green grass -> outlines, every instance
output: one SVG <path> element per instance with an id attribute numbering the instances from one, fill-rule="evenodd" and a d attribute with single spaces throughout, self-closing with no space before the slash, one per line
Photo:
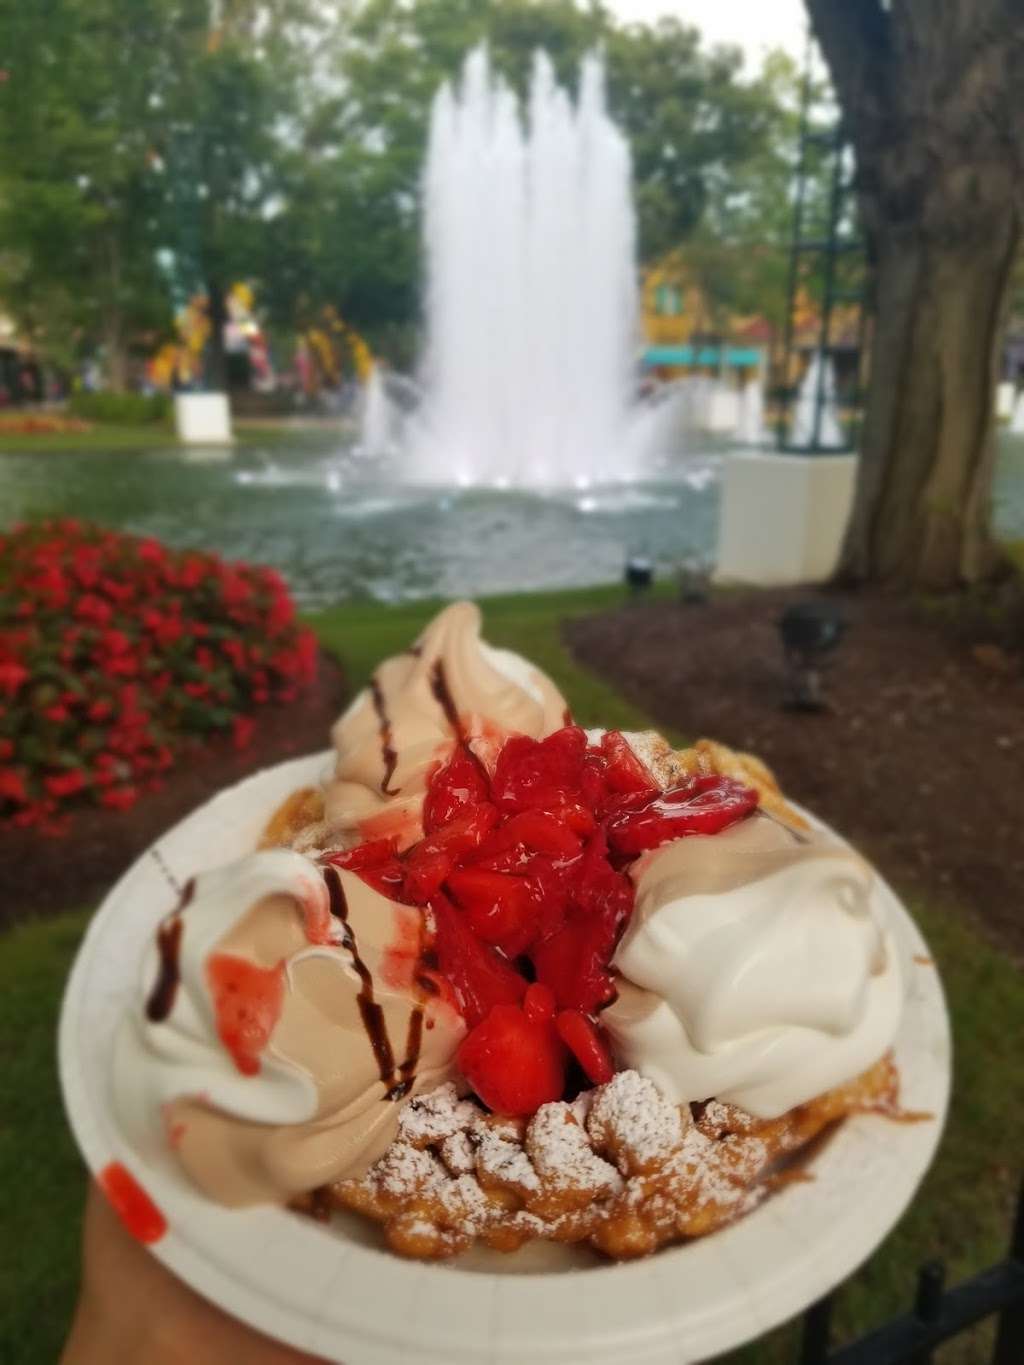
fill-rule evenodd
<path id="1" fill-rule="evenodd" d="M 178 449 L 181 445 L 172 424 L 155 421 L 143 424 L 91 423 L 89 430 L 81 432 L 45 432 L 17 434 L 0 429 L 0 454 L 91 452 L 123 451 L 136 453 L 161 449 Z M 266 428 L 259 426 L 250 427 L 244 421 L 235 423 L 235 443 L 258 444 L 266 440 Z"/>
<path id="2" fill-rule="evenodd" d="M 643 714 L 598 678 L 575 665 L 560 641 L 560 622 L 567 616 L 605 609 L 623 600 L 623 589 L 614 585 L 537 594 L 515 594 L 479 599 L 486 618 L 485 632 L 489 642 L 525 654 L 554 678 L 566 695 L 580 724 L 624 728 L 642 728 L 649 724 Z M 377 661 L 406 647 L 442 604 L 438 599 L 390 607 L 372 603 L 349 604 L 328 610 L 309 619 L 323 643 L 343 659 L 354 688 L 364 685 Z"/>
<path id="3" fill-rule="evenodd" d="M 20 927 L 4 935 L 0 945 L 0 1186 L 4 1208 L 0 1238 L 0 1361 L 29 1365 L 56 1361 L 77 1289 L 79 1224 L 85 1184 L 84 1169 L 64 1119 L 56 1071 L 56 1021 L 65 977 L 88 918 L 83 912 Z"/>
<path id="4" fill-rule="evenodd" d="M 1024 1130 L 1024 1072 L 1019 1063 L 1020 1040 L 1024 1037 L 1024 986 L 1019 972 L 951 909 L 916 905 L 914 911 L 930 943 L 948 992 L 958 1053 L 953 1107 L 940 1154 L 909 1214 L 865 1268 L 842 1289 L 837 1317 L 837 1339 L 860 1332 L 908 1306 L 918 1263 L 937 1254 L 948 1261 L 952 1279 L 972 1273 L 1003 1255 Z M 5 1208 L 0 1246 L 0 1361 L 40 1365 L 55 1360 L 70 1311 L 77 1277 L 77 1236 L 85 1178 L 62 1116 L 55 1069 L 54 1038 L 61 987 L 88 915 L 78 914 L 23 926 L 4 936 L 0 953 L 0 1181 Z M 565 616 L 606 606 L 621 597 L 621 589 L 605 588 L 537 596 L 500 597 L 485 603 L 488 638 L 526 653 L 547 669 L 562 687 L 582 722 L 643 726 L 643 715 L 570 661 L 559 640 L 559 623 Z M 313 620 L 322 640 L 345 658 L 354 684 L 362 683 L 379 657 L 405 646 L 437 605 L 424 603 L 393 608 L 353 605 L 325 612 Z M 790 1365 L 795 1359 L 796 1329 L 785 1328 L 729 1358 L 733 1365 Z M 971 1365 L 984 1358 L 977 1335 L 955 1342 L 938 1356 L 941 1365 Z"/>

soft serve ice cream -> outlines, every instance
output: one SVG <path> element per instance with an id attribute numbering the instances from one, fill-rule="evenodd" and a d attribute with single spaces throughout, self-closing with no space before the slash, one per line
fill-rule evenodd
<path id="1" fill-rule="evenodd" d="M 464 1027 L 419 959 L 419 911 L 387 900 L 351 872 L 320 868 L 298 853 L 274 849 L 197 877 L 184 903 L 163 925 L 142 966 L 137 1004 L 121 1026 L 115 1062 L 115 1098 L 130 1131 L 144 1138 L 159 1127 L 192 1178 L 213 1198 L 234 1205 L 277 1201 L 363 1169 L 389 1144 L 397 1125 L 397 1099 L 447 1080 Z"/>
<path id="2" fill-rule="evenodd" d="M 118 1109 L 139 1142 L 168 1142 L 192 1179 L 217 1201 L 238 1206 L 334 1189 L 338 1203 L 397 1224 L 391 1244 L 408 1255 L 453 1254 L 473 1218 L 528 1207 L 527 1235 L 567 1238 L 558 1221 L 574 1171 L 555 1169 L 568 1151 L 629 1205 L 619 1212 L 578 1190 L 579 1232 L 611 1255 L 630 1255 L 713 1226 L 752 1205 L 724 1197 L 736 1172 L 714 1178 L 713 1214 L 696 1201 L 696 1188 L 734 1148 L 692 1134 L 689 1104 L 715 1098 L 744 1111 L 749 1129 L 829 1092 L 841 1098 L 789 1134 L 795 1144 L 854 1105 L 840 1088 L 880 1063 L 897 1030 L 903 989 L 882 891 L 868 866 L 847 848 L 807 830 L 762 764 L 707 741 L 675 753 L 660 736 L 578 728 L 553 682 L 523 658 L 485 643 L 475 606 L 460 602 L 441 612 L 407 651 L 384 662 L 334 727 L 335 764 L 321 791 L 299 792 L 302 820 L 272 820 L 270 842 L 289 842 L 199 877 L 161 927 L 141 969 L 138 998 L 122 1027 L 114 1066 Z M 642 1169 L 652 1222 L 637 1240 L 639 1208 L 623 1183 Z M 478 1123 L 465 1092 L 521 1126 L 503 1132 Z M 654 1105 L 664 1134 L 656 1169 L 642 1151 Z M 757 1180 L 771 1146 L 763 1140 L 743 1166 L 745 1182 Z M 892 1101 L 891 1074 L 873 1076 L 865 1094 Z M 582 1078 L 595 1089 L 572 1112 L 566 1104 Z M 604 1117 L 588 1138 L 579 1129 L 590 1107 Z M 524 1151 L 508 1146 L 527 1123 Z"/>
<path id="3" fill-rule="evenodd" d="M 654 1081 L 663 1095 L 677 1102 L 717 1097 L 763 1118 L 772 1118 L 860 1074 L 890 1046 L 902 1011 L 902 980 L 877 877 L 854 852 L 819 835 L 800 835 L 764 816 L 756 815 L 715 835 L 673 840 L 650 853 L 635 867 L 636 907 L 613 961 L 621 975 L 617 999 L 603 1015 L 620 1059 Z"/>
<path id="4" fill-rule="evenodd" d="M 409 650 L 380 664 L 368 688 L 359 694 L 331 731 L 338 762 L 325 794 L 325 821 L 332 836 L 374 838 L 394 836 L 405 846 L 422 835 L 421 813 L 428 774 L 459 737 L 481 745 L 512 732 L 539 739 L 564 725 L 567 704 L 549 678 L 515 653 L 491 647 L 481 639 L 481 615 L 474 603 L 459 602 L 441 611 Z"/>

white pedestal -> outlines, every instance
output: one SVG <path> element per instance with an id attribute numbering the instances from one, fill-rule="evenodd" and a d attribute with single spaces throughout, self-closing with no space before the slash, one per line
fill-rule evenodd
<path id="1" fill-rule="evenodd" d="M 823 581 L 834 572 L 853 500 L 858 456 L 850 454 L 836 455 L 743 454 L 725 458 L 715 582 L 778 586 Z"/>
<path id="2" fill-rule="evenodd" d="M 226 393 L 184 393 L 175 395 L 174 406 L 176 427 L 179 439 L 186 444 L 229 444 L 233 440 L 229 405 Z"/>
<path id="3" fill-rule="evenodd" d="M 1014 413 L 1015 401 L 1015 384 L 1011 381 L 1000 381 L 996 387 L 996 399 L 995 406 L 997 420 L 1009 421 Z"/>

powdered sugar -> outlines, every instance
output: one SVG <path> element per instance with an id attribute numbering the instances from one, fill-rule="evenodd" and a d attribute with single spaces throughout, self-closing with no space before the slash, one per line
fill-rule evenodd
<path id="1" fill-rule="evenodd" d="M 556 1188 L 564 1187 L 591 1192 L 596 1196 L 618 1192 L 622 1185 L 621 1177 L 614 1167 L 596 1155 L 586 1132 L 576 1120 L 566 1103 L 550 1103 L 541 1107 L 530 1122 L 526 1134 L 526 1148 L 539 1176 L 544 1183 Z"/>
<path id="2" fill-rule="evenodd" d="M 618 1151 L 627 1151 L 638 1169 L 645 1169 L 667 1158 L 681 1146 L 685 1125 L 689 1124 L 689 1112 L 665 1102 L 651 1081 L 630 1070 L 617 1073 L 611 1081 L 595 1092 L 587 1121 L 587 1131 L 595 1142 Z"/>
<path id="3" fill-rule="evenodd" d="M 426 1094 L 414 1097 L 400 1111 L 398 1126 L 398 1139 L 420 1147 L 440 1142 L 457 1133 L 464 1132 L 479 1114 L 479 1109 L 470 1101 L 460 1099 L 455 1085 L 449 1082 Z"/>

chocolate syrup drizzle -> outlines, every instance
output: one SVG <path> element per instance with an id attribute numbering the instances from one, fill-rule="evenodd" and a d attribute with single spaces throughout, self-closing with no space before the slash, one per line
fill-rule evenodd
<path id="1" fill-rule="evenodd" d="M 438 658 L 432 666 L 430 680 L 432 694 L 442 709 L 451 728 L 462 745 L 467 746 L 468 737 L 464 726 L 458 714 L 453 695 L 450 689 L 442 660 Z"/>
<path id="2" fill-rule="evenodd" d="M 392 1101 L 404 1098 L 412 1088 L 421 1051 L 424 1019 L 424 996 L 436 992 L 436 984 L 421 970 L 414 977 L 421 997 L 410 1013 L 403 1061 L 396 1067 L 394 1052 L 382 1007 L 375 1001 L 372 975 L 359 953 L 356 939 L 348 920 L 348 907 L 341 876 L 336 868 L 329 866 L 322 869 L 328 891 L 331 914 L 344 926 L 342 945 L 351 955 L 361 986 L 357 1001 L 363 1025 L 376 1060 L 381 1081 L 386 1088 L 385 1098 Z"/>
<path id="3" fill-rule="evenodd" d="M 156 942 L 160 960 L 157 978 L 148 997 L 145 1009 L 146 1017 L 152 1022 L 160 1022 L 166 1019 L 172 1010 L 180 979 L 179 955 L 183 926 L 182 915 L 194 896 L 196 882 L 193 877 L 185 885 L 175 909 L 161 921 L 157 931 Z"/>
<path id="4" fill-rule="evenodd" d="M 361 985 L 357 1001 L 363 1024 L 377 1063 L 379 1074 L 386 1087 L 392 1085 L 395 1072 L 394 1054 L 381 1006 L 375 1001 L 372 975 L 359 953 L 355 936 L 348 922 L 348 906 L 341 878 L 336 868 L 328 866 L 323 871 L 329 894 L 330 913 L 343 924 L 342 946 L 350 952 L 354 967 L 361 981 Z"/>
<path id="5" fill-rule="evenodd" d="M 398 755 L 393 743 L 392 723 L 386 709 L 383 693 L 376 677 L 372 677 L 370 683 L 371 694 L 374 708 L 378 721 L 385 772 L 381 787 L 382 794 L 396 797 L 400 792 L 400 788 L 393 789 L 390 785 L 398 760 Z"/>

